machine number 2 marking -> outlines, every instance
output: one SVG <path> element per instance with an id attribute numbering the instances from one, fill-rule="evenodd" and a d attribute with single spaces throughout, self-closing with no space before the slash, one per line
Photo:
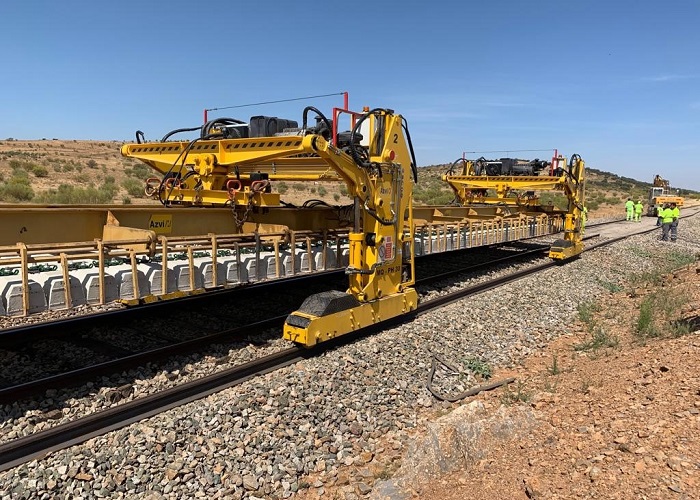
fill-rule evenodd
<path id="1" fill-rule="evenodd" d="M 398 135 L 396 132 L 393 136 L 393 143 L 396 144 L 398 143 Z"/>

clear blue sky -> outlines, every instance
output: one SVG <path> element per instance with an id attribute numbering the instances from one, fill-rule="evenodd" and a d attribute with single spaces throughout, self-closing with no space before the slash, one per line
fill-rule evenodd
<path id="1" fill-rule="evenodd" d="M 223 1 L 219 2 L 151 1 L 5 0 L 0 9 L 0 75 L 0 137 L 131 140 L 137 128 L 154 140 L 173 128 L 200 125 L 204 108 L 348 91 L 351 108 L 390 107 L 407 117 L 420 166 L 450 162 L 466 151 L 545 149 L 581 154 L 588 166 L 650 182 L 658 172 L 675 186 L 700 190 L 700 0 L 481 1 L 385 1 L 319 2 Z M 343 101 L 340 97 L 221 112 L 219 116 L 245 118 L 259 113 L 301 120 L 301 109 L 308 103 L 328 112 Z M 551 152 L 514 154 L 523 158 L 547 157 Z"/>

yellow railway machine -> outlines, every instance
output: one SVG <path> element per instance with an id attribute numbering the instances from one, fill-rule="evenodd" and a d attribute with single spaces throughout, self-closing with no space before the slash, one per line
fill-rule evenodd
<path id="1" fill-rule="evenodd" d="M 568 163 L 563 156 L 557 155 L 549 162 L 537 160 L 529 161 L 509 159 L 490 161 L 483 158 L 474 161 L 461 158 L 454 163 L 442 179 L 452 187 L 457 201 L 466 206 L 498 206 L 503 212 L 530 213 L 545 211 L 552 213 L 558 212 L 552 207 L 542 206 L 536 193 L 540 191 L 562 191 L 568 200 L 567 208 L 560 213 L 564 216 L 563 238 L 556 240 L 550 248 L 549 257 L 558 260 L 564 260 L 579 255 L 583 250 L 582 236 L 585 222 L 584 218 L 584 162 L 579 155 L 573 154 Z"/>
<path id="2" fill-rule="evenodd" d="M 302 125 L 275 117 L 253 117 L 249 124 L 229 119 L 213 120 L 202 127 L 200 137 L 190 141 L 168 141 L 170 133 L 161 142 L 128 144 L 122 147 L 123 156 L 140 159 L 164 175 L 161 179 L 150 179 L 147 189 L 165 205 L 212 206 L 229 207 L 237 226 L 252 222 L 265 222 L 270 208 L 280 205 L 279 193 L 271 192 L 272 181 L 305 181 L 334 180 L 343 181 L 354 200 L 349 229 L 349 263 L 346 269 L 350 285 L 345 293 L 333 291 L 319 293 L 308 298 L 298 310 L 289 315 L 284 326 L 284 337 L 294 342 L 309 346 L 409 312 L 417 307 L 418 297 L 414 287 L 414 242 L 412 204 L 413 183 L 417 180 L 417 172 L 407 125 L 403 117 L 390 110 L 377 108 L 360 113 L 349 112 L 352 130 L 334 135 L 331 123 L 317 108 L 307 107 L 304 111 Z M 307 126 L 308 111 L 316 112 L 318 119 L 314 127 Z M 296 210 L 296 217 L 303 217 L 304 213 Z"/>

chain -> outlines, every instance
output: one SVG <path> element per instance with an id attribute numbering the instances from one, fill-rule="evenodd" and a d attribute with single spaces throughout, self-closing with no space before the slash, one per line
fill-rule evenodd
<path id="1" fill-rule="evenodd" d="M 252 194 L 248 198 L 248 202 L 245 210 L 241 218 L 238 217 L 235 204 L 232 210 L 234 221 L 238 230 L 242 229 L 244 223 L 246 222 L 253 207 L 253 203 Z"/>

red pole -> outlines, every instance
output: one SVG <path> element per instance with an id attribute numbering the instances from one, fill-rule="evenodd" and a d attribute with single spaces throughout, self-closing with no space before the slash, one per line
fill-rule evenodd
<path id="1" fill-rule="evenodd" d="M 550 167 L 550 176 L 553 176 L 554 171 L 554 167 L 555 161 L 557 161 L 557 165 L 558 167 L 558 162 L 557 158 L 558 156 L 558 152 L 556 148 L 554 151 L 554 153 Z"/>
<path id="2" fill-rule="evenodd" d="M 204 123 L 205 125 L 208 121 L 208 110 L 206 109 L 205 108 L 203 114 L 204 119 Z"/>
<path id="3" fill-rule="evenodd" d="M 344 108 L 345 110 L 349 110 L 349 95 L 347 91 L 343 93 L 344 97 Z"/>

